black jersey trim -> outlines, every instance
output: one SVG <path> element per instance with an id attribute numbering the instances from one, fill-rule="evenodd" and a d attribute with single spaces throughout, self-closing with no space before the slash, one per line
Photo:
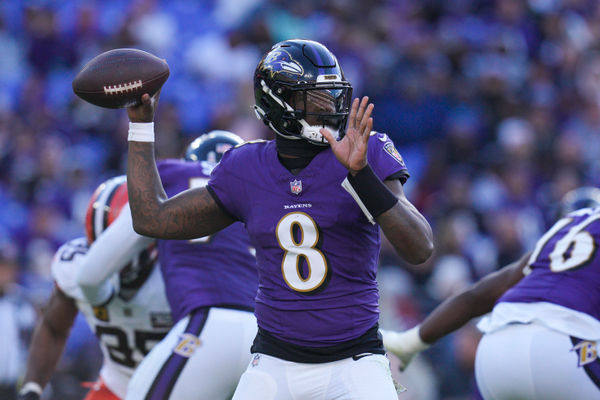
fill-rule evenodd
<path id="1" fill-rule="evenodd" d="M 281 164 L 290 172 L 295 169 L 304 169 L 310 164 L 314 157 L 296 157 L 292 158 L 288 157 L 282 157 L 278 152 L 278 158 Z"/>
<path id="2" fill-rule="evenodd" d="M 364 354 L 380 354 L 384 356 L 385 352 L 381 335 L 378 329 L 378 324 L 376 324 L 359 337 L 333 346 L 323 347 L 312 347 L 302 346 L 283 341 L 275 337 L 267 331 L 259 327 L 258 331 L 251 349 L 251 353 L 261 353 L 289 361 L 303 363 L 323 363 L 336 361 Z"/>

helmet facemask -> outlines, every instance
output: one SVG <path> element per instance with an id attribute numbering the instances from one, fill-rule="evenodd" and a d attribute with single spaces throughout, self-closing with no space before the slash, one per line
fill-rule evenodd
<path id="1" fill-rule="evenodd" d="M 278 84 L 275 90 L 271 90 L 264 83 L 263 90 L 269 98 L 269 126 L 283 137 L 290 139 L 304 139 L 315 145 L 329 145 L 319 130 L 326 127 L 338 141 L 343 137 L 349 112 L 352 89 L 348 84 L 341 83 L 305 84 Z M 262 119 L 260 114 L 265 111 L 256 109 L 258 117 Z"/>
<path id="2" fill-rule="evenodd" d="M 339 88 L 329 85 L 321 87 L 316 84 L 313 88 L 296 88 L 292 90 L 292 95 L 290 100 L 291 106 L 294 109 L 295 119 L 300 126 L 300 136 L 314 144 L 321 145 L 329 144 L 319 131 L 323 128 L 328 129 L 336 140 L 340 140 L 345 133 L 345 127 L 348 115 L 350 94 L 350 88 Z"/>

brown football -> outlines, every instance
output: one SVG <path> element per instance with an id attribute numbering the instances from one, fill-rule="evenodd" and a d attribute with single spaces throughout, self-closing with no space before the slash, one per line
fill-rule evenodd
<path id="1" fill-rule="evenodd" d="M 142 50 L 130 48 L 120 48 L 111 50 L 103 53 L 90 60 L 77 75 L 72 82 L 72 87 L 75 94 L 84 100 L 98 106 L 108 108 L 121 108 L 139 104 L 141 97 L 144 93 L 155 94 L 162 86 L 168 78 L 170 71 L 166 61 Z"/>

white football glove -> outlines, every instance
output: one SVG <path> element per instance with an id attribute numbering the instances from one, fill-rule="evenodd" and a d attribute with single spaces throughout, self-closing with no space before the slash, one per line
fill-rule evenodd
<path id="1" fill-rule="evenodd" d="M 411 361 L 414 356 L 430 347 L 430 344 L 423 342 L 419 335 L 419 324 L 413 328 L 403 332 L 399 332 L 388 330 L 380 330 L 382 334 L 383 338 L 384 347 L 399 358 L 400 365 L 399 367 L 401 371 L 404 371 Z"/>

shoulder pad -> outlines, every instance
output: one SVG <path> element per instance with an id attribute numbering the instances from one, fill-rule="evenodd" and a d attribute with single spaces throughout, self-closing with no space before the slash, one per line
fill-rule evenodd
<path id="1" fill-rule="evenodd" d="M 75 281 L 76 271 L 80 261 L 81 257 L 87 254 L 89 248 L 85 238 L 77 238 L 66 243 L 58 249 L 54 256 L 51 267 L 51 273 L 54 280 L 58 286 L 67 296 L 79 299 L 82 295 L 80 290 Z"/>

